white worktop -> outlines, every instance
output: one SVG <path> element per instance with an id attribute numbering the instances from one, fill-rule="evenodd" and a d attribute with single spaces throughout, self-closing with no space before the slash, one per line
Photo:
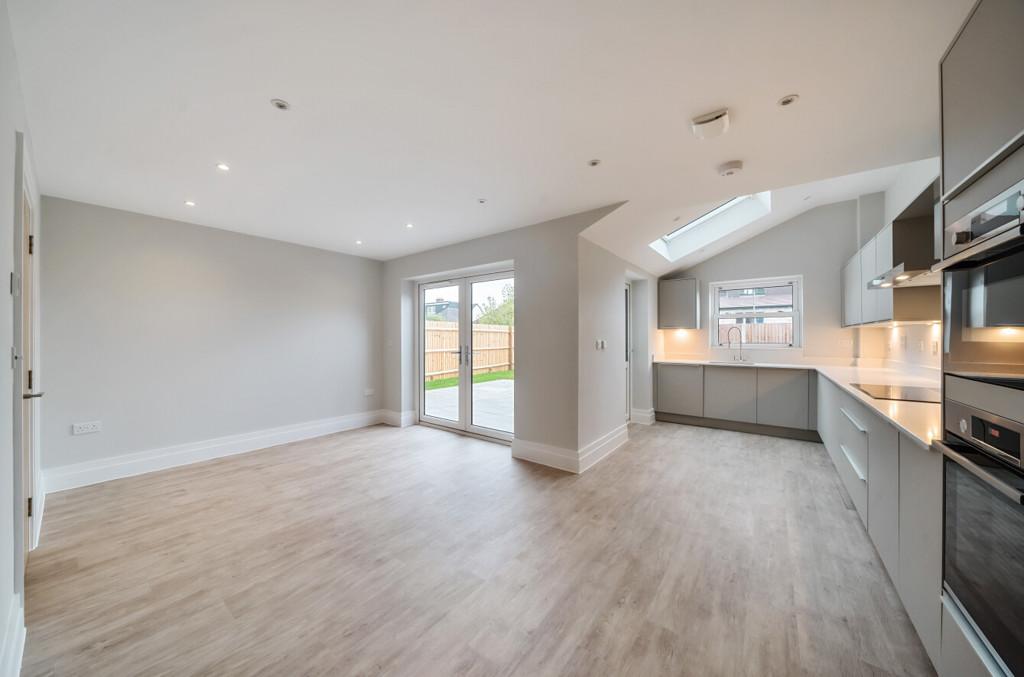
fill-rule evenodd
<path id="1" fill-rule="evenodd" d="M 880 400 L 874 399 L 851 385 L 856 383 L 940 388 L 940 374 L 938 370 L 922 369 L 911 370 L 889 366 L 881 367 L 861 367 L 814 363 L 749 363 L 733 365 L 727 362 L 696 359 L 666 359 L 655 359 L 654 364 L 674 364 L 746 368 L 754 367 L 815 370 L 870 408 L 910 437 L 926 447 L 941 433 L 941 405 L 932 403 Z"/>

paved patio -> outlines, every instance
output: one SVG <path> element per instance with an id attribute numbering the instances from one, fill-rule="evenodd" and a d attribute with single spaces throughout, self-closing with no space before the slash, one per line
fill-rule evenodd
<path id="1" fill-rule="evenodd" d="M 473 384 L 473 424 L 510 433 L 514 431 L 514 379 L 504 379 Z M 425 414 L 454 421 L 458 419 L 458 387 L 452 387 L 425 391 Z"/>

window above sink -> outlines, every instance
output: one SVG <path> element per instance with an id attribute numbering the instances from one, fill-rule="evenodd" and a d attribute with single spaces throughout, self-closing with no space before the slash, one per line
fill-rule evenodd
<path id="1" fill-rule="evenodd" d="M 802 346 L 802 276 L 762 278 L 709 283 L 709 335 L 711 348 L 736 348 L 742 340 L 743 347 L 770 348 L 794 348 Z"/>

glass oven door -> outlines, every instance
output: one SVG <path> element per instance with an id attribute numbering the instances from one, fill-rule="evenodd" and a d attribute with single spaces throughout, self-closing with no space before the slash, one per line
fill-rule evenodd
<path id="1" fill-rule="evenodd" d="M 943 342 L 945 354 L 945 371 L 970 376 L 984 375 L 1008 377 L 1012 382 L 1001 385 L 1024 388 L 1020 382 L 1014 385 L 1013 379 L 1024 379 L 1024 249 L 1019 249 L 973 267 L 945 271 L 943 309 Z"/>
<path id="2" fill-rule="evenodd" d="M 1012 674 L 1024 675 L 1024 506 L 1021 501 L 1024 494 L 1024 477 L 964 443 L 936 443 L 944 452 L 944 584 L 954 595 L 991 648 Z"/>

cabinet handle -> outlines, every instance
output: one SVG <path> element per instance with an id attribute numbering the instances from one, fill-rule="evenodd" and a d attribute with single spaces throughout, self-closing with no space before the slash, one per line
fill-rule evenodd
<path id="1" fill-rule="evenodd" d="M 847 412 L 844 408 L 840 407 L 841 412 L 859 432 L 866 434 L 868 433 L 867 429 L 862 426 L 854 417 Z"/>
<path id="2" fill-rule="evenodd" d="M 866 476 L 860 469 L 845 445 L 839 444 L 840 448 L 853 469 L 859 480 L 866 483 Z"/>

